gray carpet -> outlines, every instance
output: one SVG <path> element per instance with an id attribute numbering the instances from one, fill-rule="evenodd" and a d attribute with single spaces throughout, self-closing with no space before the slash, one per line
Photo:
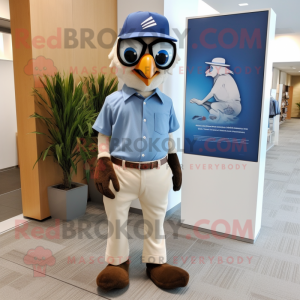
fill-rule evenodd
<path id="1" fill-rule="evenodd" d="M 169 263 L 182 267 L 190 273 L 190 282 L 187 288 L 170 291 L 160 290 L 146 277 L 144 264 L 140 262 L 141 258 L 142 240 L 137 237 L 142 231 L 141 215 L 130 213 L 128 233 L 131 237 L 130 242 L 132 264 L 130 268 L 130 285 L 127 289 L 111 292 L 106 294 L 97 288 L 95 281 L 96 276 L 106 266 L 102 257 L 105 253 L 107 225 L 103 207 L 89 203 L 86 215 L 74 222 L 65 222 L 56 226 L 52 219 L 41 222 L 30 221 L 26 232 L 29 236 L 18 236 L 12 231 L 0 236 L 0 291 L 1 299 L 113 299 L 192 299 L 215 300 L 293 300 L 300 299 L 300 170 L 300 120 L 291 120 L 280 126 L 280 145 L 272 148 L 267 155 L 267 159 L 262 227 L 261 233 L 255 245 L 227 239 L 219 239 L 213 236 L 206 240 L 197 239 L 193 231 L 179 226 L 180 210 L 167 218 L 165 226 Z M 56 260 L 54 266 L 46 266 L 46 277 L 33 277 L 33 265 L 25 263 L 24 258 L 28 250 L 33 249 L 39 246 L 49 249 Z M 60 239 L 54 239 L 41 233 L 51 226 L 59 229 Z M 30 232 L 37 227 L 41 239 L 33 239 Z"/>

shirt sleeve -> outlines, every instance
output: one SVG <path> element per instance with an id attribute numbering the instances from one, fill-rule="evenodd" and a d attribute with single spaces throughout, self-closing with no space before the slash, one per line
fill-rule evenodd
<path id="1" fill-rule="evenodd" d="M 173 105 L 172 103 L 172 105 L 170 114 L 169 125 L 169 133 L 171 133 L 179 129 L 180 126 L 177 119 Z"/>
<path id="2" fill-rule="evenodd" d="M 101 133 L 107 136 L 111 136 L 112 134 L 112 123 L 113 125 L 112 116 L 112 112 L 110 107 L 106 100 L 105 101 L 100 113 L 97 118 L 93 126 L 93 130 L 94 129 L 100 133 Z"/>

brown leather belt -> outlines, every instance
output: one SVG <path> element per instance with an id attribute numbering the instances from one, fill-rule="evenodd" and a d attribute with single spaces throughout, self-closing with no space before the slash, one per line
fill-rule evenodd
<path id="1" fill-rule="evenodd" d="M 145 163 L 137 163 L 133 162 L 125 161 L 125 168 L 132 168 L 142 170 L 146 170 L 156 168 L 158 168 L 158 161 L 156 161 Z M 111 162 L 119 166 L 122 166 L 122 160 L 111 156 Z M 168 161 L 166 155 L 166 157 L 160 160 L 161 165 L 163 165 Z"/>

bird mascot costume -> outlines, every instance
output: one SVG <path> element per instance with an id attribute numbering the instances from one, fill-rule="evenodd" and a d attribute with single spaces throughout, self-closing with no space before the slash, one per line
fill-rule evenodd
<path id="1" fill-rule="evenodd" d="M 156 13 L 148 12 L 134 12 L 127 17 L 119 36 L 109 56 L 111 60 L 111 65 L 117 72 L 117 77 L 124 82 L 123 88 L 107 97 L 100 113 L 93 127 L 98 133 L 98 157 L 95 172 L 95 183 L 99 192 L 103 194 L 103 200 L 109 224 L 107 245 L 105 260 L 109 265 L 97 276 L 97 285 L 107 291 L 118 288 L 125 288 L 129 283 L 129 270 L 130 264 L 128 239 L 120 230 L 120 226 L 127 223 L 129 210 L 132 200 L 139 198 L 142 209 L 144 221 L 144 240 L 142 262 L 146 264 L 146 274 L 159 288 L 170 289 L 187 286 L 189 274 L 183 269 L 167 264 L 166 249 L 163 224 L 166 212 L 169 192 L 172 187 L 174 191 L 180 190 L 182 179 L 181 168 L 172 138 L 172 132 L 176 131 L 179 127 L 175 113 L 172 100 L 164 94 L 158 88 L 172 72 L 175 65 L 180 59 L 177 54 L 175 39 L 169 35 L 169 23 L 165 17 Z M 103 146 L 109 143 L 108 147 Z"/>

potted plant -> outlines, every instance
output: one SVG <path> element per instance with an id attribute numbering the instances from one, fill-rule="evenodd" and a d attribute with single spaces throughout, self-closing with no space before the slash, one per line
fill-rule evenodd
<path id="1" fill-rule="evenodd" d="M 75 86 L 73 74 L 66 76 L 61 76 L 58 72 L 53 76 L 44 76 L 45 82 L 41 80 L 49 100 L 49 103 L 40 92 L 35 88 L 33 92 L 37 99 L 37 103 L 41 106 L 44 111 L 43 115 L 35 113 L 29 117 L 43 121 L 48 129 L 48 133 L 38 132 L 33 133 L 45 135 L 49 144 L 47 148 L 42 151 L 36 162 L 37 163 L 40 159 L 45 160 L 47 156 L 52 156 L 61 168 L 63 172 L 63 178 L 61 183 L 48 187 L 48 199 L 50 211 L 52 217 L 64 220 L 71 220 L 77 218 L 85 213 L 86 209 L 88 193 L 88 188 L 86 184 L 78 183 L 72 181 L 73 175 L 77 173 L 77 166 L 80 161 L 84 161 L 85 163 L 95 155 L 95 150 L 91 138 L 93 134 L 92 126 L 97 116 L 93 108 L 93 103 L 83 91 L 83 81 Z M 86 177 L 89 182 L 90 168 L 85 168 Z"/>
<path id="2" fill-rule="evenodd" d="M 84 83 L 88 96 L 88 98 L 92 101 L 93 107 L 98 116 L 102 108 L 105 101 L 106 97 L 114 92 L 118 90 L 118 81 L 116 77 L 110 78 L 111 77 L 106 78 L 104 74 L 99 74 L 96 79 L 93 75 L 86 77 Z M 98 139 L 97 141 L 98 132 L 94 130 L 93 133 L 93 137 L 95 145 L 94 147 L 97 154 L 93 158 L 88 161 L 90 166 L 91 172 L 91 180 L 88 182 L 90 199 L 94 202 L 103 203 L 103 194 L 99 193 L 95 186 L 94 179 L 94 170 L 96 166 L 97 156 L 98 152 L 97 149 Z"/>

